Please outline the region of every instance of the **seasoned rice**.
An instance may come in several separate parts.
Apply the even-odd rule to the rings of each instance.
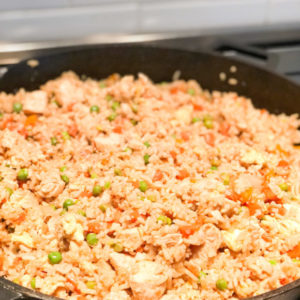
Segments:
[[[0,177],[0,274],[23,286],[64,299],[146,300],[221,299],[237,299],[260,294],[279,287],[300,278],[300,149],[295,144],[300,142],[299,119],[297,115],[273,115],[263,109],[254,108],[251,100],[233,93],[207,92],[194,80],[155,84],[142,73],[138,77],[113,75],[100,82],[90,79],[82,80],[71,71],[31,92],[21,90],[15,94],[0,93]]]

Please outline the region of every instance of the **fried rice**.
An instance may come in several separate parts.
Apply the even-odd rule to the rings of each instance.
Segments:
[[[100,82],[89,78],[80,78],[72,72],[67,72],[32,92],[21,90],[14,94],[0,93],[0,177],[0,275],[23,286],[64,299],[146,300],[221,299],[237,299],[260,294],[279,287],[300,278],[300,149],[294,145],[300,141],[299,120],[297,115],[273,115],[263,109],[256,109],[250,100],[235,93],[207,92],[194,80],[155,84],[142,73],[138,77],[113,75]]]

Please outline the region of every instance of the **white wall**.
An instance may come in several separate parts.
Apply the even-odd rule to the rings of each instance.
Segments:
[[[245,26],[267,26],[271,25],[300,23],[300,0],[0,0],[0,42],[7,41],[28,41],[77,38],[104,33],[129,33],[172,32],[194,30],[201,32],[208,30],[216,30],[233,27],[238,28]]]

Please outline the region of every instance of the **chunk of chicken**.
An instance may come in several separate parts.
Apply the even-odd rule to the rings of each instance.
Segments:
[[[74,215],[75,214],[67,213],[63,218],[62,224],[63,226],[64,233],[71,237],[76,241],[79,242],[84,240],[83,231],[82,225],[78,223]]]
[[[110,261],[115,270],[117,271],[118,275],[122,275],[129,274],[135,263],[135,259],[128,255],[114,252],[110,254]]]
[[[45,111],[47,107],[47,103],[48,101],[47,97],[47,93],[43,91],[35,91],[33,92],[27,93],[24,100],[24,104],[23,108],[25,113],[39,114],[43,114]]]
[[[143,242],[141,235],[141,234],[138,228],[129,228],[131,229],[126,229],[119,232],[116,237],[118,239],[122,242],[123,246],[129,250],[135,250],[140,247]]]
[[[40,183],[36,188],[36,194],[41,197],[44,198],[50,198],[57,197],[63,190],[65,185],[63,181],[62,181],[58,172],[59,171],[55,172],[53,169],[53,171],[45,173],[42,174]]]
[[[58,82],[58,84],[56,87],[56,94],[55,92],[56,99],[63,107],[67,107],[73,103],[79,103],[84,99],[85,99],[84,93],[82,88],[80,88],[80,82],[75,74],[69,73],[71,72],[65,72]]]
[[[186,106],[179,109],[175,112],[175,117],[178,122],[188,125],[191,121],[192,117],[192,112],[193,110],[191,106]]]
[[[96,137],[94,139],[95,144],[98,149],[98,150],[102,151],[109,150],[107,151],[111,151],[115,150],[115,148],[121,145],[123,140],[122,141],[122,137],[119,134],[113,133],[108,136],[107,137],[99,135]]]
[[[141,261],[136,263],[134,267],[130,276],[130,286],[134,295],[134,299],[139,300],[152,300],[159,299],[164,293],[166,289],[168,277],[168,273],[165,267],[155,262],[149,261]]]
[[[196,248],[193,255],[193,259],[198,259],[204,263],[206,261],[210,258],[215,256],[222,243],[223,240],[221,232],[217,227],[211,224],[205,224],[199,231],[194,234],[192,238],[192,239],[196,237],[194,235],[196,235],[199,239],[199,245],[203,245],[201,246]]]
[[[130,296],[124,291],[112,291],[104,297],[104,300],[117,300],[115,299],[122,300],[130,300]]]
[[[13,148],[16,144],[19,137],[19,134],[17,132],[11,131],[7,129],[6,128],[3,132],[2,130],[1,139],[1,145],[3,148],[7,148],[9,149]]]
[[[100,275],[100,280],[102,284],[105,288],[110,288],[116,281],[116,274],[112,267],[111,268],[110,264],[103,260],[101,260],[97,263],[98,267],[98,272]]]
[[[11,239],[13,242],[22,244],[28,247],[29,248],[33,248],[33,240],[31,236],[26,232],[21,233],[23,234],[12,234]]]

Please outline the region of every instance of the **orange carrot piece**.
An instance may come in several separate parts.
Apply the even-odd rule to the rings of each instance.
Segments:
[[[183,169],[179,171],[178,175],[176,175],[176,179],[182,180],[190,176],[190,175],[187,170]]]
[[[25,126],[35,126],[38,118],[37,119],[37,115],[33,114],[34,115],[31,115],[27,117],[25,122]]]
[[[299,259],[300,257],[300,243],[298,243],[293,249],[287,252],[287,253],[291,258],[295,259]]]
[[[153,177],[153,181],[159,181],[163,178],[163,174],[161,170],[158,169],[158,171],[157,169]]]

